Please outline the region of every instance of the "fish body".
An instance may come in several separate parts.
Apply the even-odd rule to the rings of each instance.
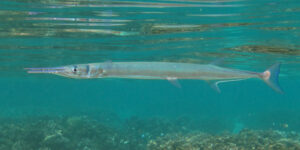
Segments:
[[[102,78],[105,77],[113,78],[111,77],[117,78],[121,78],[144,79],[165,79],[169,78],[184,79],[189,79],[212,80],[236,79],[245,78],[250,78],[257,77],[257,74],[254,72],[248,72],[237,70],[225,68],[210,64],[204,65],[199,64],[179,63],[157,62],[118,62],[110,64],[108,68],[106,64],[91,64],[99,67],[100,68],[106,68],[104,73],[98,77]]]
[[[219,83],[253,78],[259,78],[263,80],[271,87],[278,92],[282,92],[279,86],[278,82],[278,78],[280,63],[275,64],[265,71],[261,73],[257,72],[246,71],[221,67],[217,65],[213,64],[200,64],[182,63],[160,62],[105,62],[103,63],[99,63],[81,64],[64,66],[60,67],[50,68],[27,68],[28,73],[50,73],[72,78],[86,79],[95,78],[119,78],[142,79],[166,79],[173,83],[178,85],[177,79],[185,79],[204,80],[212,83],[213,87],[219,91],[218,85]]]

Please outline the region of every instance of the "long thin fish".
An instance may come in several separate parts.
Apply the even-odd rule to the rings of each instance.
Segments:
[[[46,68],[25,68],[28,73],[47,73],[54,74],[71,78],[85,79],[96,78],[120,78],[143,79],[165,79],[169,81],[176,86],[181,87],[177,80],[178,79],[196,79],[208,81],[212,86],[215,89],[220,92],[218,85],[219,83],[235,81],[247,79],[252,78],[257,78],[261,79],[266,83],[273,89],[278,92],[282,93],[281,89],[278,82],[278,77],[280,70],[280,63],[276,63],[263,72],[262,73],[256,72],[246,71],[221,67],[215,64],[199,64],[181,63],[159,62],[106,62],[102,63],[81,64],[64,66],[60,67]]]

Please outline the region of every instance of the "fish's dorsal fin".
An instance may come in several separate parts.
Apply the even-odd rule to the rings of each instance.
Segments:
[[[219,58],[210,63],[211,65],[220,66],[224,64],[224,58]]]
[[[166,79],[173,85],[178,88],[181,88],[181,85],[178,81],[176,77],[167,77]]]

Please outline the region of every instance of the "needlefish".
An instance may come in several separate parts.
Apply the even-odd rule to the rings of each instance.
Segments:
[[[270,87],[277,92],[282,93],[281,89],[278,82],[278,78],[280,70],[280,63],[276,63],[267,69],[263,72],[256,72],[233,69],[222,67],[218,63],[202,64],[183,63],[163,62],[105,62],[101,63],[77,64],[58,67],[42,68],[25,68],[28,73],[43,73],[54,74],[66,77],[73,78],[81,79],[104,78],[118,78],[141,79],[163,79],[167,80],[171,83],[177,87],[181,87],[177,79],[205,80],[210,84],[212,88],[219,92],[220,92],[219,84],[222,83],[234,81],[238,81],[253,78],[258,78],[264,81]]]

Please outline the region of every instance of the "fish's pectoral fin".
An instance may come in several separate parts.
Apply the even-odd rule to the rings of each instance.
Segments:
[[[173,85],[178,88],[181,88],[181,85],[178,81],[176,77],[167,77],[166,79]]]
[[[111,60],[107,60],[106,62],[105,60],[105,69],[111,69],[113,65],[113,62]]]

